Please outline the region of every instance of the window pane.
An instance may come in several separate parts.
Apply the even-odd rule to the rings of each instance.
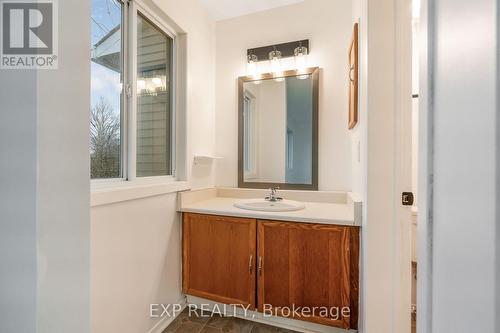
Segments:
[[[138,21],[138,50],[137,65],[138,69],[137,82],[137,158],[136,173],[137,177],[168,175],[172,174],[171,161],[171,139],[172,133],[171,128],[172,118],[171,95],[172,87],[171,80],[172,48],[173,40],[139,14]]]
[[[122,26],[123,8],[122,3],[116,0],[92,0],[91,33],[91,101],[90,130],[91,178],[122,178],[121,167],[121,134],[123,69],[122,44]]]

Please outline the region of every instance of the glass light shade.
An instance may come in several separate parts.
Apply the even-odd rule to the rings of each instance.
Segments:
[[[250,76],[255,76],[257,73],[256,63],[254,62],[251,62],[247,63],[247,75]]]
[[[281,52],[276,50],[269,52],[269,59],[271,63],[271,69],[275,76],[278,76],[282,74],[281,61]]]
[[[296,70],[300,73],[304,71],[307,67],[307,57],[308,51],[306,47],[300,46],[294,49],[294,57]]]
[[[248,55],[247,60],[247,75],[249,76],[256,77],[258,73],[257,72],[257,63],[258,59],[256,55]]]

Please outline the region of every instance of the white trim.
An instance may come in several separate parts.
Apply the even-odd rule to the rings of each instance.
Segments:
[[[186,308],[187,304],[186,298],[184,298],[177,302],[177,304],[181,305],[182,309],[175,317],[163,316],[151,329],[146,332],[149,333],[161,333],[179,316],[182,311]]]
[[[126,176],[127,180],[132,181],[136,180],[136,156],[137,152],[136,148],[137,144],[137,69],[137,11],[135,1],[129,3],[128,20],[129,24],[128,29],[129,33],[128,35],[129,39],[128,43],[129,49],[128,48],[129,61],[127,65],[128,66],[129,74],[127,78],[129,80],[129,84],[131,88],[131,94],[128,99],[128,118],[127,135],[129,144],[128,145],[127,168],[128,172]]]
[[[187,301],[188,305],[195,305],[198,307],[202,306],[211,308],[217,306],[221,311],[226,308],[232,312],[228,313],[238,318],[286,329],[304,333],[352,333],[359,332],[356,330],[342,329],[324,325],[298,320],[281,317],[264,317],[262,313],[255,311],[248,311],[245,317],[243,309],[238,307],[234,309],[236,313],[232,313],[233,309],[224,304],[193,296],[187,295]]]
[[[187,35],[180,32],[176,39],[176,47],[175,51],[176,63],[176,87],[177,87],[175,99],[175,142],[176,142],[174,171],[177,180],[187,180],[188,178],[187,172],[189,163],[188,161],[187,142],[188,129],[187,122],[188,117],[187,106]]]
[[[120,160],[121,174],[121,179],[126,181],[128,173],[128,153],[129,139],[128,134],[129,112],[130,107],[129,102],[129,89],[131,89],[129,82],[129,74],[128,70],[129,58],[129,32],[127,28],[129,25],[129,2],[121,0],[122,6],[122,20],[120,30],[121,30],[122,46],[121,50],[122,54],[121,61],[122,73],[122,95],[120,100],[121,104],[121,108],[120,117],[121,121],[120,128],[121,152]]]
[[[91,197],[90,206],[94,207],[121,202],[146,198],[149,197],[189,190],[190,188],[189,184],[184,181],[180,181],[157,183],[159,182],[151,183],[145,183],[138,181],[130,182],[124,181],[120,183],[117,182],[115,186],[109,186],[105,188],[97,189],[93,189],[91,192]]]
[[[98,179],[92,180],[91,185],[91,191],[96,191],[117,188],[117,187],[142,186],[150,185],[163,184],[173,183],[177,181],[173,176],[153,176],[149,177],[139,177],[132,181],[129,181],[125,179]]]
[[[164,19],[149,5],[145,1],[139,0],[134,0],[133,2],[136,6],[136,10],[138,10],[142,15],[146,17],[159,28],[171,38],[175,40],[177,36],[176,30],[166,23]]]

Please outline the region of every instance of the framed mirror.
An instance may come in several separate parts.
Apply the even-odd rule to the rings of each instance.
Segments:
[[[319,68],[315,67],[307,69],[299,74],[295,70],[285,71],[278,77],[272,73],[262,74],[258,80],[252,77],[240,77],[238,81],[239,100],[238,111],[238,142],[239,148],[238,171],[238,186],[244,188],[264,188],[277,187],[284,189],[318,190],[318,102]]]

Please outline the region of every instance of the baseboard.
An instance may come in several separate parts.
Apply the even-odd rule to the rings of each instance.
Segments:
[[[350,330],[332,327],[330,326],[322,325],[309,322],[286,318],[280,317],[265,317],[260,313],[256,311],[248,311],[248,316],[245,316],[243,310],[236,309],[236,313],[232,314],[239,318],[274,326],[303,333],[356,333],[358,330]],[[199,307],[203,304],[212,307],[216,305],[223,310],[224,304],[193,296],[187,295],[187,305],[195,305]]]
[[[181,300],[176,303],[180,304],[182,308],[182,310],[174,317],[165,316],[159,319],[159,321],[146,333],[161,333],[171,324],[187,305],[187,301],[186,298],[182,298]]]

